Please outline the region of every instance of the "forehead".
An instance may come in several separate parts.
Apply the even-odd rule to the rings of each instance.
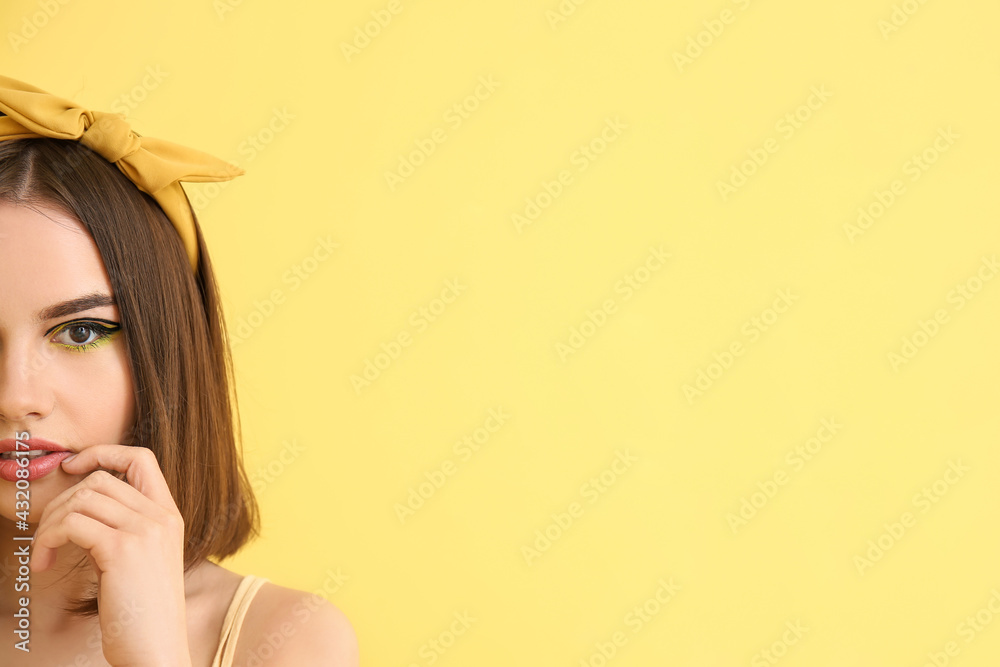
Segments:
[[[35,312],[41,308],[69,298],[96,291],[111,293],[111,286],[96,244],[79,220],[57,209],[41,205],[23,206],[0,201],[0,293],[4,294],[0,302],[0,315],[11,315],[9,308],[21,309],[30,307]]]

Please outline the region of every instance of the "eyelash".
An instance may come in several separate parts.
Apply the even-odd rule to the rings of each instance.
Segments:
[[[98,347],[109,341],[121,328],[120,325],[114,324],[109,327],[97,322],[86,320],[79,320],[64,324],[55,333],[55,337],[73,328],[82,327],[98,335],[98,337],[89,343],[79,344],[73,344],[55,343],[60,346],[70,351],[77,352],[84,352]]]

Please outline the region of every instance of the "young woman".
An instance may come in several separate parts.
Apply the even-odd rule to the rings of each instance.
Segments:
[[[0,666],[91,666],[358,665],[357,641],[349,622],[336,607],[319,597],[232,572],[208,560],[232,555],[258,532],[257,508],[239,456],[239,433],[230,357],[215,278],[198,223],[179,181],[225,180],[242,172],[201,152],[135,134],[121,116],[89,111],[17,80],[0,77]]]

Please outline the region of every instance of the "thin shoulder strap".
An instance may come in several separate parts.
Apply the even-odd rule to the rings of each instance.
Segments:
[[[247,574],[241,581],[234,595],[226,614],[223,624],[218,648],[211,667],[230,667],[233,663],[241,627],[252,600],[263,584],[268,582],[268,579]]]

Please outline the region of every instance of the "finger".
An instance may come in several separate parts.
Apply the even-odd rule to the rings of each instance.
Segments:
[[[170,512],[122,480],[103,470],[98,470],[91,473],[80,482],[63,491],[48,503],[40,519],[37,530],[41,529],[54,519],[65,514],[64,506],[75,496],[86,491],[95,491],[115,500],[137,513],[162,523]]]
[[[102,555],[92,553],[100,544],[112,545],[115,532],[112,528],[93,518],[77,513],[72,513],[63,518],[63,520],[40,536],[36,534],[32,546],[29,566],[33,572],[44,572],[55,560],[58,548],[71,542],[88,551],[100,567],[104,559]],[[113,552],[113,547],[109,546],[107,553]]]
[[[143,516],[115,499],[87,487],[81,487],[55,509],[39,526],[35,533],[36,540],[57,525],[69,514],[78,513],[95,519],[112,528],[137,534],[142,531]]]
[[[62,462],[63,469],[70,474],[81,474],[101,468],[125,473],[128,484],[160,505],[173,506],[173,499],[152,450],[144,447],[105,444],[87,447],[72,457]]]

